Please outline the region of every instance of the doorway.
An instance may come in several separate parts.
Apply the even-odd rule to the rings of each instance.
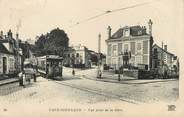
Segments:
[[[7,58],[5,57],[3,57],[3,74],[6,74],[7,72]]]

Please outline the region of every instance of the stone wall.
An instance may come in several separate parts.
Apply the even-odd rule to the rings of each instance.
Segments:
[[[133,77],[137,79],[149,79],[153,78],[150,72],[151,71],[141,70],[124,70],[124,75],[129,77]]]

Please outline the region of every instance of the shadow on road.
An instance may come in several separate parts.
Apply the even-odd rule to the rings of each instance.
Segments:
[[[75,77],[65,77],[60,81],[72,80],[81,80],[81,78]]]
[[[146,84],[155,83],[164,82],[177,81],[177,79],[171,80],[155,80],[157,81],[150,80],[152,81],[149,80],[145,81],[141,80],[129,79],[127,79],[119,81],[114,81],[116,80],[112,81],[111,79],[111,81],[103,79],[97,79],[97,81],[107,82],[114,83],[127,84]]]

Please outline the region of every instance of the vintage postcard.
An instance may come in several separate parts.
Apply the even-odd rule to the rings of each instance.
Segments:
[[[0,117],[46,117],[79,116],[132,117],[140,117],[144,116],[155,117],[181,117],[184,115],[183,106],[183,96],[184,84],[182,63],[183,65],[184,29],[184,0],[0,0]]]

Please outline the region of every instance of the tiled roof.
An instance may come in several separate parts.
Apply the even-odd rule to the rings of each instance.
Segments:
[[[130,35],[133,36],[138,36],[147,35],[145,26],[144,28],[138,25],[139,26],[133,26],[129,27],[130,31]],[[111,39],[114,39],[122,37],[123,35],[124,28],[122,28],[118,29],[112,36]]]
[[[9,54],[15,54],[13,53],[8,51],[6,47],[1,43],[0,44],[0,53]]]
[[[154,44],[153,47],[157,46],[159,48],[164,52],[166,52],[166,53],[174,56],[175,55],[171,53],[162,48],[156,44]]]

